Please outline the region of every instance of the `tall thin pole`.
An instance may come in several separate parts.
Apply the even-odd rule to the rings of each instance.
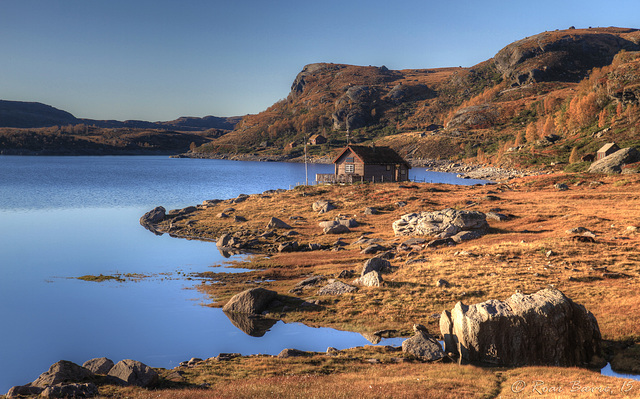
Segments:
[[[308,173],[307,154],[307,142],[308,140],[306,136],[305,137],[304,151],[305,167],[305,176],[306,186],[308,186],[309,185],[308,180]]]

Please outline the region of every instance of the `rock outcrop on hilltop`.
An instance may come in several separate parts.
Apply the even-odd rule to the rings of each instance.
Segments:
[[[622,50],[633,51],[640,51],[637,30],[633,29],[612,29],[601,32],[595,32],[588,30],[569,29],[561,32],[546,32],[517,41],[500,50],[493,59],[495,64],[505,79],[519,85],[533,82],[554,81],[579,81],[593,68],[610,64],[616,54]]]

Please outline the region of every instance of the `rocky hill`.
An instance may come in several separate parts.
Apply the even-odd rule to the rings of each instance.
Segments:
[[[241,117],[224,117],[207,116],[202,118],[192,117],[183,117],[172,121],[162,122],[101,120],[83,119],[77,118],[71,114],[48,105],[34,102],[24,102],[0,100],[0,154],[27,155],[154,154],[176,154],[189,151],[193,147],[197,147],[225,134],[232,130]]]
[[[326,154],[345,144],[348,136],[351,142],[383,141],[416,160],[423,158],[447,158],[475,162],[525,166],[569,163],[570,154],[574,151],[574,159],[594,152],[602,144],[608,141],[618,141],[623,145],[640,145],[637,114],[638,106],[640,30],[616,28],[571,29],[533,35],[508,45],[488,60],[470,68],[444,68],[393,71],[383,67],[319,63],[305,66],[294,80],[288,97],[256,115],[245,116],[231,133],[198,148],[199,156],[216,156],[222,153],[287,154],[291,157],[299,156],[303,149],[290,143],[302,144],[309,135],[322,134],[328,138],[328,143],[308,148],[312,155]]]
[[[42,103],[0,100],[0,127],[23,128],[36,128],[82,124],[92,126],[106,128],[129,128],[192,131],[202,131],[210,129],[233,130],[235,126],[242,117],[218,117],[214,116],[196,117],[182,117],[172,121],[154,122],[135,120],[120,121],[112,120],[98,120],[82,118],[77,118],[70,113]]]
[[[80,121],[70,113],[58,109],[51,106],[35,102],[24,102],[0,100],[0,127],[33,128],[46,127],[56,125],[78,124]]]

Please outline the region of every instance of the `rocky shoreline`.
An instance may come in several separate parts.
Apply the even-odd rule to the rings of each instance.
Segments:
[[[457,174],[459,178],[470,179],[475,179],[495,181],[501,181],[528,176],[540,175],[545,172],[520,169],[478,165],[472,164],[466,164],[448,160],[411,160],[412,167],[424,167],[429,171],[449,173],[453,173]]]
[[[422,159],[406,158],[413,168],[424,168],[429,171],[457,174],[459,178],[495,181],[502,181],[522,177],[539,175],[545,172],[510,168],[506,168],[462,163],[448,160]],[[171,156],[175,158],[213,159],[260,162],[291,162],[300,163],[304,162],[304,157],[292,157],[284,154],[276,155],[241,154],[219,153],[197,153],[190,152]],[[331,164],[334,159],[326,154],[325,156],[313,156],[308,158],[308,162],[312,163],[327,164]]]

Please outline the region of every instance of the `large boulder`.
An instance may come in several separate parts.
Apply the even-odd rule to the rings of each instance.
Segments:
[[[277,292],[261,288],[251,288],[235,295],[224,305],[223,310],[225,312],[230,312],[250,314],[259,314],[267,308],[269,304],[277,297]]]
[[[34,381],[27,385],[34,387],[46,388],[46,386],[64,383],[73,383],[82,381],[94,375],[91,371],[72,362],[71,361],[61,360],[52,365],[47,372],[43,373]]]
[[[623,165],[634,163],[640,161],[640,152],[633,147],[617,150],[616,152],[601,159],[593,163],[587,171],[591,173],[601,173],[612,174],[621,173]]]
[[[91,359],[87,361],[83,364],[83,367],[89,370],[95,374],[108,374],[108,373],[114,365],[113,361],[105,357],[100,357],[102,358],[97,358]]]
[[[133,385],[143,387],[151,387],[158,383],[159,379],[159,376],[157,372],[148,366],[138,361],[126,359],[115,364],[113,368],[109,371],[108,375],[124,385]]]
[[[392,225],[395,235],[399,236],[403,235],[412,236],[410,235],[433,236],[440,238],[445,238],[454,236],[463,231],[472,231],[483,235],[489,227],[484,213],[476,211],[458,210],[450,208],[441,211],[414,213],[404,215],[398,220],[394,221]]]
[[[530,295],[517,293],[504,301],[492,300],[472,305],[464,305],[459,301],[451,311],[444,311],[440,319],[440,329],[444,339],[446,352],[460,356],[461,361],[489,363],[504,366],[544,365],[557,366],[583,366],[589,364],[600,352],[601,334],[595,317],[581,305],[575,303],[558,290],[549,288]]]

